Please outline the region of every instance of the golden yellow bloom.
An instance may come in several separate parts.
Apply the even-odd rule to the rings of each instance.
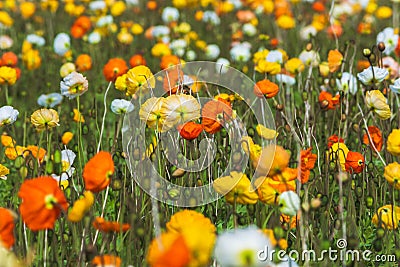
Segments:
[[[125,92],[127,88],[126,77],[128,76],[125,74],[118,76],[115,82],[115,87],[117,90]]]
[[[22,50],[22,54],[24,54],[30,50],[34,49],[33,48],[32,44],[26,40],[23,41],[21,52]]]
[[[130,29],[133,34],[136,35],[142,34],[144,30],[142,26],[140,24],[136,23],[134,23],[131,28],[132,29]]]
[[[17,73],[15,69],[7,66],[1,66],[0,69],[0,85],[5,84],[10,85],[14,85],[17,79]]]
[[[161,57],[167,55],[171,55],[171,51],[168,45],[167,45],[163,43],[158,43],[154,45],[151,50],[151,54],[156,57]]]
[[[258,162],[261,152],[262,149],[260,145],[254,143],[251,137],[247,136],[244,136],[242,139],[241,144],[242,148],[249,157],[252,162]]]
[[[18,145],[15,147],[7,147],[5,150],[5,154],[7,158],[11,160],[15,160],[18,156],[22,155],[23,153],[26,149],[26,147],[18,146]]]
[[[66,145],[71,141],[74,135],[72,132],[66,132],[63,134],[61,139],[63,144]]]
[[[336,143],[334,143],[329,149],[327,157],[327,159],[328,157],[330,162],[334,162],[340,164],[342,171],[346,171],[345,164],[347,155],[349,151],[349,150],[345,144],[340,142]]]
[[[246,174],[241,173],[234,171],[230,173],[230,176],[221,177],[214,180],[213,185],[214,190],[219,194],[224,195],[227,202],[233,204],[236,200],[236,203],[245,204],[255,204],[258,200],[258,196],[254,190]]]
[[[384,171],[384,176],[387,181],[398,190],[400,189],[400,164],[396,162],[386,165]]]
[[[1,142],[4,147],[14,147],[14,146],[16,143],[16,141],[10,136],[4,134],[2,135],[1,136]]]
[[[399,224],[400,214],[400,207],[394,206],[394,211],[392,205],[386,205],[381,207],[380,207],[377,212],[373,217],[372,219],[372,223],[378,227],[382,227],[386,229],[395,229],[397,228]]]
[[[256,170],[257,173],[261,176],[267,176],[271,177],[277,174],[279,174],[287,167],[289,163],[290,155],[284,148],[278,145],[273,144],[263,147],[258,161],[252,161],[253,166]]]
[[[25,53],[23,53],[22,58],[22,60],[24,64],[28,70],[33,70],[39,68],[41,65],[41,61],[42,61],[38,50],[34,49],[30,49]]]
[[[329,70],[329,66],[328,62],[324,61],[320,63],[318,67],[319,67],[319,73],[320,73],[322,77],[326,77],[328,76],[330,72]]]
[[[369,14],[371,14],[375,12],[378,7],[377,3],[374,1],[369,1],[369,2],[366,8],[365,7],[365,11]]]
[[[89,191],[85,191],[84,194],[83,198],[78,199],[74,204],[71,210],[69,211],[68,216],[68,220],[73,222],[77,222],[81,221],[85,214],[87,213],[94,203],[94,197],[93,193]]]
[[[400,129],[393,129],[391,133],[389,135],[387,141],[387,148],[388,152],[395,156],[400,156]]]
[[[207,43],[205,41],[201,40],[197,40],[195,43],[196,47],[200,49],[200,50],[204,50],[207,46]]]
[[[49,10],[53,13],[55,13],[57,11],[58,7],[58,0],[49,0],[45,1],[41,1],[40,3],[42,10]]]
[[[143,92],[145,92],[150,88],[154,88],[155,84],[155,79],[151,71],[148,67],[143,65],[139,65],[129,70],[126,75],[127,95],[131,95],[135,94],[140,88]]]
[[[163,104],[161,110],[161,116],[165,119],[164,123],[168,125],[173,125],[187,122],[196,120],[200,118],[200,111],[201,107],[199,103],[196,98],[195,99],[192,95],[180,94],[175,95],[173,94],[164,99]]]
[[[163,117],[162,110],[163,103],[165,99],[161,97],[160,98],[152,97],[142,104],[139,111],[139,116],[142,121],[146,122],[147,126],[152,129],[158,130],[160,132],[167,131],[173,127],[176,121],[167,120]]]
[[[392,17],[392,9],[390,7],[386,6],[380,6],[375,12],[376,17],[379,19],[387,19]]]
[[[281,72],[281,64],[280,64],[277,62],[269,62],[265,60],[259,60],[256,66],[255,65],[255,70],[260,73],[268,73],[272,75],[275,75]]]
[[[179,233],[183,235],[185,241],[191,252],[191,259],[188,266],[193,267],[197,267],[206,266],[209,262],[213,250],[216,237],[216,227],[210,220],[200,213],[192,210],[183,210],[174,214],[166,225],[167,231],[174,233]]]
[[[0,23],[7,27],[11,27],[12,26],[14,21],[13,20],[10,16],[6,11],[1,11],[0,9]]]
[[[124,1],[116,1],[111,7],[110,13],[111,11],[112,16],[116,17],[121,15],[125,12],[126,8],[126,5]]]
[[[293,17],[286,15],[281,15],[276,21],[277,26],[283,29],[291,29],[295,27],[296,25],[296,23]]]
[[[129,33],[127,28],[121,28],[120,32],[117,34],[117,38],[120,43],[123,44],[128,45],[132,43],[133,41],[133,35],[130,33]]]
[[[276,138],[278,136],[278,132],[272,129],[270,129],[264,126],[264,125],[259,124],[256,126],[256,130],[259,136],[267,140],[271,140]]]
[[[84,123],[85,121],[84,117],[78,109],[74,108],[73,111],[74,114],[73,119],[74,121]]]
[[[35,4],[31,2],[22,2],[20,5],[20,11],[23,18],[26,19],[30,18],[35,12]]]
[[[296,181],[294,180],[287,182],[276,181],[269,177],[262,176],[258,178],[257,178],[255,182],[255,186],[257,187],[257,191],[260,201],[261,201],[266,204],[273,205],[277,204],[279,200],[279,195],[283,192],[288,191],[290,190],[295,191],[296,187]]]
[[[0,179],[6,180],[7,179],[7,175],[10,173],[9,169],[5,166],[1,164],[0,165]]]
[[[264,50],[258,51],[255,53],[254,53],[253,57],[253,61],[256,65],[259,61],[263,60],[264,62],[269,52],[269,50],[265,49]]]
[[[31,122],[37,130],[42,130],[49,129],[54,127],[59,126],[59,116],[57,112],[53,109],[48,109],[44,108],[36,111],[31,115]]]
[[[284,64],[285,68],[288,72],[292,74],[295,74],[299,73],[303,71],[305,67],[303,62],[298,58],[291,58]]]
[[[391,116],[391,111],[389,105],[387,104],[387,100],[380,90],[376,90],[366,91],[365,101],[366,99],[366,105],[370,108],[377,114],[379,118],[385,120],[390,118]]]

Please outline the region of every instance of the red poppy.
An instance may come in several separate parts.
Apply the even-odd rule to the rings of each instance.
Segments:
[[[163,56],[162,56],[160,64],[161,69],[166,69],[175,65],[178,65],[180,62],[180,58],[178,56],[174,55],[165,55]]]
[[[336,135],[331,135],[328,139],[328,148],[329,148],[334,144],[339,142],[340,143],[344,143],[344,139],[342,138],[340,138]]]
[[[267,98],[271,98],[278,94],[279,90],[279,89],[278,85],[272,82],[267,79],[265,79],[256,83],[254,87],[254,92],[256,95],[256,96],[261,98],[265,96]]]
[[[340,103],[340,96],[338,93],[334,98],[330,93],[325,91],[321,91],[319,97],[319,101],[321,108],[326,109],[335,109]]]
[[[315,11],[321,13],[325,11],[325,4],[321,1],[317,1],[313,3],[312,8]]]
[[[361,173],[364,167],[364,156],[361,154],[362,153],[349,151],[347,155],[345,165],[346,171],[348,171],[350,173]]]
[[[78,56],[75,61],[75,64],[77,71],[82,72],[84,72],[90,70],[92,66],[92,60],[90,56],[91,55],[86,54],[82,54]]]
[[[27,226],[29,228],[33,231],[48,229],[53,229],[56,221],[62,211],[66,211],[68,207],[68,204],[65,197],[56,180],[49,176],[45,176],[23,181],[17,196],[23,200],[20,206],[20,212],[22,219]]]
[[[141,65],[146,65],[146,61],[144,57],[140,54],[136,54],[134,55],[129,59],[129,63],[131,68]]]
[[[369,126],[368,128],[368,132],[376,149],[378,152],[381,151],[383,144],[383,140],[381,131],[375,126]],[[363,143],[367,145],[369,145],[370,144],[368,135],[366,132],[363,137]]]
[[[96,217],[94,221],[93,222],[93,226],[94,228],[103,232],[125,232],[129,230],[130,229],[130,225],[128,224],[122,224],[118,222],[115,222],[107,221],[103,218],[101,217]]]
[[[14,217],[13,213],[9,210],[5,208],[0,207],[0,244],[4,246],[5,248],[9,249],[13,246],[15,242],[14,231],[15,224],[14,221]]]
[[[230,120],[232,116],[232,109],[229,101],[220,98],[217,100],[212,100],[208,102],[203,106],[202,113],[202,125],[204,126],[204,130],[209,133],[213,134],[221,130],[223,122]]]
[[[83,171],[83,177],[85,184],[85,189],[94,192],[99,192],[105,189],[109,185],[110,181],[110,177],[114,172],[114,163],[111,155],[109,152],[101,151],[90,159],[86,164]]]
[[[16,66],[18,62],[18,58],[16,54],[12,52],[7,52],[3,54],[0,60],[0,66],[16,67],[14,66]]]
[[[198,137],[203,130],[203,125],[190,121],[190,122],[183,124],[185,125],[180,125],[177,127],[182,138],[186,139],[187,140],[192,140]]]
[[[103,70],[103,74],[107,81],[112,81],[113,83],[116,79],[116,78],[126,73],[127,73],[128,69],[129,69],[124,59],[118,58],[112,58],[105,64]]]
[[[306,150],[302,150],[300,153],[300,164],[301,176],[300,174],[301,183],[303,184],[309,181],[310,170],[314,168],[317,159],[317,155],[312,153],[311,150],[312,149],[311,147]]]

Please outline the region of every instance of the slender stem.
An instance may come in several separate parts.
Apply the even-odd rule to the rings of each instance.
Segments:
[[[44,253],[43,257],[44,265],[42,266],[46,267],[47,265],[47,254],[48,238],[48,229],[46,229],[45,232],[44,249]]]
[[[97,152],[101,151],[100,150],[101,143],[104,129],[106,115],[107,113],[107,102],[106,100],[108,92],[111,86],[112,82],[109,82],[109,83],[104,96],[104,108],[105,108],[102,120],[102,123],[100,133],[99,142],[97,148]]]

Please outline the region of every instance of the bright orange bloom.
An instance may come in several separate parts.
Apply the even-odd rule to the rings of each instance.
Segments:
[[[368,132],[376,149],[378,152],[381,151],[383,144],[383,140],[381,131],[375,126],[369,126],[368,128]],[[366,132],[363,137],[363,143],[367,145],[369,145],[370,144],[368,135]]]
[[[72,37],[77,39],[81,38],[90,30],[91,26],[91,21],[89,17],[85,16],[81,16],[77,18],[74,23],[71,27],[71,33]]]
[[[14,230],[15,225],[14,220],[14,214],[9,210],[5,208],[0,207],[0,244],[4,246],[5,248],[10,249],[14,244],[15,243]]]
[[[356,67],[358,72],[362,72],[363,70],[368,68],[369,66],[370,68],[370,64],[368,60],[359,60],[357,61],[357,65]]]
[[[190,122],[183,124],[185,125],[180,125],[177,127],[181,137],[187,140],[192,140],[198,137],[203,130],[203,125],[190,121]]]
[[[76,39],[78,39],[82,38],[85,34],[85,33],[84,29],[79,26],[78,26],[74,24],[73,24],[70,29],[71,36]]]
[[[297,215],[291,218],[291,217],[287,215],[281,214],[280,219],[281,224],[283,224],[287,223],[290,228],[291,229],[292,229],[296,228],[298,221],[299,223],[300,217],[300,213],[297,214]],[[290,225],[289,223],[290,221]]]
[[[4,147],[15,147],[13,146],[17,143],[16,142],[12,137],[5,134],[2,134],[0,138],[1,138],[1,142]]]
[[[312,153],[311,150],[312,149],[311,147],[306,150],[302,150],[300,153],[300,161],[301,161],[300,165],[300,169],[301,173],[300,180],[302,184],[306,183],[309,180],[310,170],[314,168],[316,162],[317,156],[317,155]]]
[[[317,1],[313,3],[312,8],[315,11],[321,13],[325,11],[325,4],[321,1]]]
[[[101,151],[90,159],[86,164],[83,171],[83,177],[85,184],[85,189],[94,192],[99,192],[105,189],[109,185],[110,181],[110,177],[114,172],[114,163],[111,155],[109,152]]]
[[[129,63],[131,68],[142,65],[146,65],[146,61],[144,57],[140,54],[136,54],[134,55],[129,59]]]
[[[119,58],[112,58],[105,64],[103,70],[103,74],[107,81],[111,81],[115,82],[116,78],[128,72],[128,67],[126,63],[123,59]]]
[[[110,266],[120,267],[122,262],[120,257],[112,255],[100,255],[102,256],[98,256],[94,257],[91,263],[95,266],[97,267]]]
[[[294,180],[287,182],[276,181],[272,179],[269,177],[259,177],[255,182],[256,187],[257,185],[257,191],[259,198],[259,200],[266,204],[273,205],[278,203],[279,197],[280,194],[286,191],[295,191],[296,189],[296,181]]]
[[[47,152],[46,150],[37,146],[30,145],[28,146],[27,146],[25,151],[24,153],[24,157],[25,157],[30,154],[35,158],[39,160],[41,162],[43,162],[45,156]]]
[[[237,19],[242,23],[247,23],[256,18],[256,16],[254,12],[250,10],[239,10],[236,14]]]
[[[336,48],[335,50],[330,50],[328,54],[328,61],[329,71],[332,73],[338,70],[341,65],[343,60],[343,56],[340,51],[339,52]]]
[[[178,65],[180,62],[180,58],[178,56],[174,55],[165,55],[161,57],[160,68],[164,70],[175,65]]]
[[[61,140],[64,145],[67,145],[72,139],[74,135],[72,132],[65,132],[62,136]]]
[[[45,176],[27,180],[23,182],[18,193],[18,197],[22,199],[22,202],[19,209],[23,222],[33,231],[48,229],[53,229],[56,221],[62,211],[66,212],[68,205],[65,197],[56,180],[49,176]]]
[[[158,238],[154,238],[149,247],[147,257],[147,261],[151,267],[160,267],[164,266],[183,267],[187,266],[190,261],[191,257],[191,253],[190,249],[186,243],[183,235],[179,233],[167,232],[162,234]]]
[[[128,224],[122,224],[118,222],[116,222],[106,221],[104,218],[100,217],[96,217],[94,221],[93,222],[93,226],[94,228],[103,232],[125,232],[129,230],[130,229],[130,225]]]
[[[148,10],[156,10],[157,8],[157,2],[155,1],[148,1],[146,6]]]
[[[202,113],[202,123],[206,132],[213,134],[221,130],[223,121],[229,121],[232,116],[232,109],[229,101],[224,100],[220,98],[219,100],[212,100],[208,102],[203,106]]]
[[[349,151],[346,158],[345,165],[346,171],[348,171],[350,173],[361,173],[364,167],[364,156],[361,154],[362,153]]]
[[[322,109],[335,109],[340,103],[340,96],[338,93],[334,98],[330,93],[325,91],[321,91],[319,97],[319,102]]]
[[[14,66],[16,66],[18,62],[18,58],[16,54],[12,52],[7,52],[3,54],[0,60],[0,66],[16,67]]]
[[[332,25],[327,28],[327,33],[329,37],[333,39],[336,36],[338,39],[343,33],[343,29],[340,23],[337,23]]]
[[[329,148],[334,144],[339,142],[340,143],[344,143],[344,139],[342,138],[338,139],[340,138],[336,135],[331,135],[328,139],[328,148]]]
[[[267,98],[271,98],[278,94],[279,90],[279,89],[278,85],[272,82],[267,79],[265,79],[256,83],[254,87],[254,92],[256,95],[256,96],[261,98],[265,96]]]
[[[86,54],[82,54],[78,56],[75,61],[76,70],[80,72],[84,72],[90,70],[92,67],[92,60],[90,56],[91,55]]]

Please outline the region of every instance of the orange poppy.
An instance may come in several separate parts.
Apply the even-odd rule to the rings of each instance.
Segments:
[[[124,59],[118,58],[112,58],[104,65],[103,70],[103,74],[106,80],[110,82],[110,81],[115,82],[116,78],[126,73],[127,73],[128,69],[129,69]]]
[[[37,146],[30,145],[28,146],[27,146],[25,151],[24,153],[24,157],[25,157],[30,154],[35,158],[37,159],[42,163],[47,152],[46,150]]]
[[[312,153],[311,150],[312,149],[311,147],[306,150],[302,150],[300,153],[300,162],[301,160],[300,167],[300,180],[302,184],[308,182],[310,173],[310,170],[314,168],[317,159],[317,155]]]
[[[0,60],[0,66],[16,67],[14,66],[16,66],[18,62],[18,58],[16,54],[12,52],[7,52],[3,54]]]
[[[287,215],[281,214],[280,218],[280,222],[283,226],[283,224],[286,224],[291,227],[289,228],[292,229],[296,228],[297,224],[300,220],[300,213],[299,213],[295,216],[291,217]]]
[[[15,243],[14,230],[15,225],[14,220],[14,213],[9,210],[5,208],[0,207],[0,244],[4,246],[5,248],[10,249],[14,244]]]
[[[357,152],[349,151],[346,158],[345,165],[346,171],[348,171],[350,173],[361,173],[364,167],[364,157],[361,153]]]
[[[74,24],[73,24],[70,29],[71,36],[76,39],[78,39],[82,38],[85,34],[85,32],[83,28]]]
[[[278,94],[279,90],[279,89],[278,85],[272,82],[267,79],[265,79],[256,83],[254,87],[254,92],[256,96],[261,98],[265,96],[267,98],[271,98]]]
[[[56,221],[62,211],[66,211],[68,207],[68,204],[65,197],[56,180],[49,176],[45,176],[27,180],[25,180],[22,184],[18,193],[18,197],[22,199],[22,202],[19,208],[22,219],[27,226],[29,228],[33,231],[48,229],[53,229]]]
[[[203,130],[203,125],[190,121],[190,122],[183,124],[185,125],[180,125],[177,127],[181,137],[187,140],[192,140],[198,137]]]
[[[148,1],[146,6],[148,10],[152,10],[152,11],[157,9],[157,5],[158,6],[156,1]]]
[[[336,135],[331,135],[328,139],[328,148],[329,148],[334,144],[339,142],[340,143],[344,143],[344,139],[342,138],[340,138]]]
[[[339,24],[333,24],[327,28],[327,33],[329,37],[333,39],[336,36],[338,39],[343,33],[343,29],[341,25]]]
[[[94,228],[103,232],[125,232],[129,230],[130,229],[130,225],[128,224],[122,224],[118,222],[116,222],[106,221],[104,218],[100,217],[96,217],[94,221],[93,222],[93,226]]]
[[[77,18],[71,27],[71,35],[72,37],[77,39],[81,38],[90,30],[91,26],[91,21],[89,17],[85,16],[81,16]]]
[[[186,243],[183,235],[179,233],[170,232],[166,232],[161,234],[158,238],[154,238],[149,247],[147,256],[147,260],[148,264],[152,267],[170,266],[177,267],[181,267],[188,266],[191,258],[191,253],[190,249]]]
[[[220,98],[217,100],[212,100],[208,102],[203,106],[202,113],[202,124],[206,132],[213,134],[221,130],[223,122],[230,120],[232,116],[232,109],[229,101]]]
[[[163,89],[167,92],[174,94],[176,93],[180,86],[178,85],[182,84],[184,77],[183,71],[177,66],[171,69],[168,69],[168,71],[166,71],[166,75],[164,76],[163,83]]]
[[[356,67],[358,72],[360,72],[369,67],[370,67],[370,64],[368,60],[359,60],[357,61],[357,65]]]
[[[325,11],[325,4],[321,1],[317,1],[313,3],[312,8],[313,10],[317,12],[322,13]]]
[[[180,62],[180,58],[178,56],[174,55],[165,55],[161,57],[160,68],[164,70],[175,65],[178,65]]]
[[[102,256],[98,256],[94,257],[91,263],[95,266],[97,267],[110,266],[120,267],[122,262],[121,258],[117,256],[111,255],[100,255]]]
[[[341,52],[336,49],[334,50],[330,50],[328,54],[328,61],[329,71],[332,73],[338,70],[341,65],[343,60],[343,56]]]
[[[129,59],[129,63],[131,68],[142,65],[146,65],[146,61],[144,57],[140,54],[136,54],[134,55]]]
[[[242,23],[246,23],[249,22],[255,18],[256,18],[256,16],[254,12],[250,10],[239,10],[236,14],[237,19]]]
[[[397,57],[400,57],[400,40],[397,44],[396,48],[395,49],[395,53]]]
[[[86,164],[83,171],[83,177],[85,184],[85,189],[94,192],[99,192],[105,189],[109,185],[110,181],[110,177],[114,172],[114,163],[111,155],[109,152],[101,151],[90,159]]]
[[[75,61],[75,64],[77,71],[82,72],[84,72],[90,70],[92,67],[92,60],[90,56],[91,55],[86,54],[82,54],[78,56]]]
[[[375,126],[369,126],[368,128],[368,132],[376,149],[378,152],[381,151],[383,144],[383,140],[381,131]],[[369,145],[369,138],[367,132],[363,137],[363,143],[367,145]]]
[[[330,93],[325,91],[321,91],[319,97],[319,102],[322,109],[335,109],[340,103],[340,96],[338,93],[337,95],[333,97]]]

